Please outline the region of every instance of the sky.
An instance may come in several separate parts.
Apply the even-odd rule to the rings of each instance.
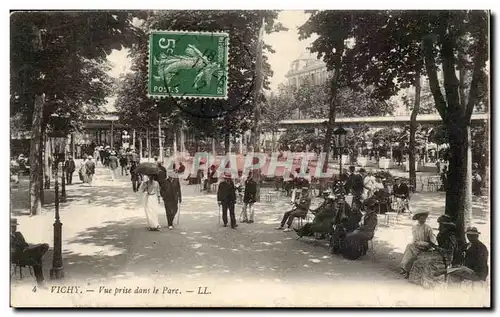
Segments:
[[[307,21],[308,16],[304,11],[298,10],[281,11],[278,17],[278,21],[288,28],[289,31],[269,34],[265,34],[264,39],[265,43],[271,45],[276,52],[268,56],[274,74],[270,81],[271,83],[271,90],[276,90],[278,85],[285,82],[285,75],[289,69],[292,62],[303,53],[306,52],[306,49],[316,37],[312,37],[306,40],[299,41],[298,36],[298,27]],[[115,49],[107,59],[114,65],[109,73],[112,77],[117,77],[124,72],[129,71],[131,65],[131,61],[127,56],[128,51],[124,49],[119,51]]]

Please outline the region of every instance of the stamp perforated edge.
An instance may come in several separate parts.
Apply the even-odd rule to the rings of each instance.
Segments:
[[[218,31],[195,31],[173,30],[164,30],[152,29],[148,33],[148,80],[146,84],[147,98],[158,99],[174,98],[186,100],[193,99],[213,99],[226,100],[228,99],[229,89],[228,85],[229,81],[229,65],[230,35],[228,32]],[[149,92],[149,88],[151,57],[151,38],[154,32],[156,34],[166,33],[189,34],[195,35],[196,34],[202,34],[206,35],[210,34],[225,35],[228,39],[226,47],[225,58],[227,62],[225,67],[227,76],[225,86],[225,96],[197,96],[187,95],[183,96],[163,95],[151,95]]]

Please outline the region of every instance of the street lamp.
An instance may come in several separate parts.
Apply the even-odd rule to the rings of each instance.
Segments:
[[[341,127],[340,127],[333,132],[334,140],[334,147],[338,149],[340,153],[340,174],[342,171],[342,157],[344,146],[345,148],[347,131]]]
[[[62,187],[64,192],[65,182],[64,174],[65,148],[65,143],[67,139],[67,135],[58,135],[52,137],[54,146],[54,152],[55,182],[55,212],[54,233],[54,250],[52,267],[50,271],[50,275],[51,279],[59,279],[64,277],[62,254],[62,223],[60,222],[59,207],[59,200],[58,167],[59,163],[62,163]]]
[[[342,157],[344,146],[345,148],[347,131],[341,127],[339,127],[333,132],[334,140],[334,146],[340,153],[339,174],[339,178],[341,186],[341,199],[344,196],[342,176]]]

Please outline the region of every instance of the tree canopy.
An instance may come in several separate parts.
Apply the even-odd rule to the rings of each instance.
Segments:
[[[130,46],[136,39],[136,29],[132,23],[135,13],[103,11],[97,12],[16,12],[11,15],[11,59],[10,63],[11,83],[11,115],[21,114],[29,130],[31,124],[35,94],[45,94],[44,117],[44,125],[49,124],[54,129],[67,132],[80,128],[79,124],[91,113],[98,113],[110,92],[113,84],[107,73],[109,69],[106,59],[113,49],[120,49],[124,46]]]
[[[239,133],[251,126],[249,118],[253,115],[254,100],[253,93],[255,77],[255,57],[258,34],[263,18],[266,22],[265,28],[268,33],[286,29],[280,24],[275,22],[278,12],[271,11],[156,11],[150,14],[144,24],[139,44],[134,46],[131,53],[133,61],[133,72],[130,77],[137,76],[135,80],[129,79],[130,83],[124,82],[117,101],[120,117],[125,122],[141,122],[141,118],[147,117],[150,111],[156,111],[163,117],[174,122],[183,122],[188,126],[195,126],[201,135],[214,136],[230,133]],[[148,99],[146,87],[147,77],[147,32],[151,29],[199,31],[221,31],[230,33],[228,100],[196,99],[179,100],[171,98],[154,101]],[[268,60],[264,55],[264,88],[268,88],[269,78],[272,74]],[[270,45],[264,45],[264,51],[268,54],[274,52]]]

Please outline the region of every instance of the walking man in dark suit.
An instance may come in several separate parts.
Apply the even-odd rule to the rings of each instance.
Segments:
[[[75,163],[72,157],[73,156],[69,156],[67,160],[65,162],[66,180],[66,184],[71,185],[72,183],[72,176],[75,170]]]
[[[236,192],[235,194],[236,189],[230,174],[224,174],[224,181],[219,184],[217,195],[218,205],[222,207],[222,216],[224,227],[227,227],[228,220],[227,215],[228,209],[230,214],[231,224],[231,228],[234,229],[237,227],[235,214]]]
[[[178,178],[174,171],[167,171],[167,177],[160,179],[163,176],[158,175],[160,187],[160,193],[164,202],[164,203],[168,225],[168,227],[171,231],[173,228],[173,221],[175,217],[178,210],[178,206],[182,201],[180,183]]]
[[[254,223],[254,209],[253,205],[256,201],[256,197],[257,185],[252,176],[252,172],[249,172],[248,178],[245,182],[244,198],[243,199],[244,204],[242,212],[243,214],[243,218],[242,222],[247,223]],[[250,216],[248,219],[247,213],[247,209],[249,209]]]

